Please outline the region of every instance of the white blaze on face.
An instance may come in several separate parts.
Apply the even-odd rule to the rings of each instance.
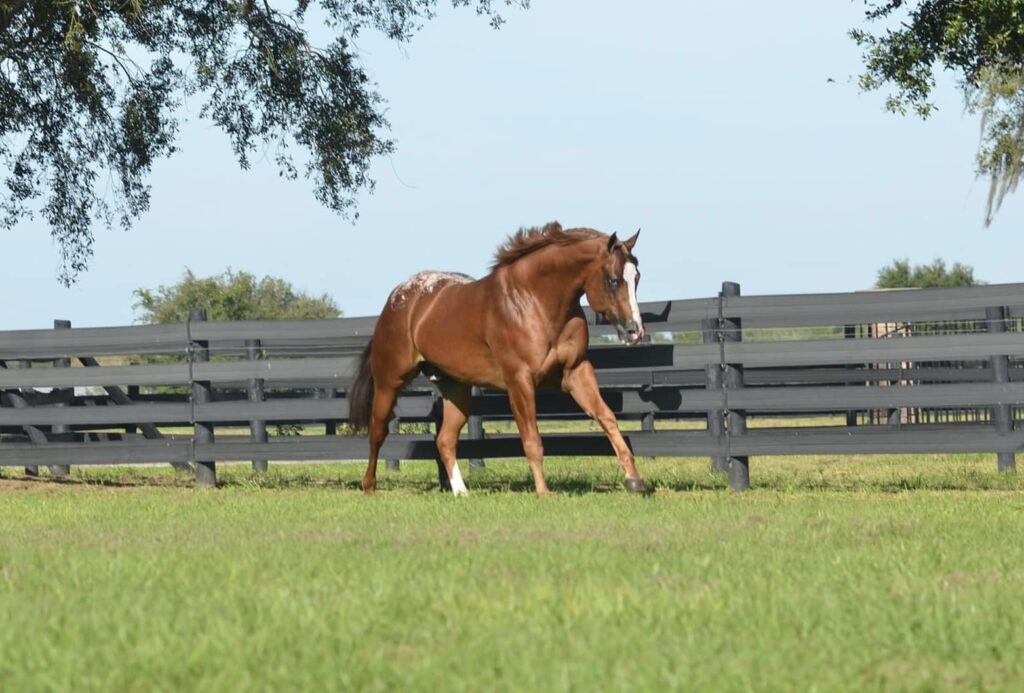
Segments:
[[[636,265],[631,262],[626,262],[623,271],[623,279],[626,283],[629,294],[630,308],[632,313],[631,317],[638,327],[642,336],[643,331],[643,327],[636,295],[636,282],[638,271]]]
[[[462,478],[457,460],[453,465],[450,481],[452,491],[454,496],[464,496],[468,495],[468,490]]]

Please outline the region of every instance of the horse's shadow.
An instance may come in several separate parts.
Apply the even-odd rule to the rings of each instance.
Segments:
[[[895,494],[918,490],[943,492],[1005,490],[1001,485],[973,478],[924,480],[910,476],[849,483],[838,481],[765,479],[756,486],[762,490],[846,493],[868,490]],[[69,477],[37,476],[14,474],[6,470],[0,476],[0,489],[6,484],[20,484],[42,489],[49,485],[68,488],[152,489],[161,488],[193,488],[193,480],[188,474],[107,476],[77,475]],[[321,477],[283,473],[269,476],[232,474],[223,476],[218,483],[219,488],[248,488],[264,490],[331,489],[362,494],[361,480],[357,478]],[[614,479],[562,478],[547,479],[551,494],[572,496],[626,494],[622,481]],[[730,495],[728,482],[724,477],[696,476],[692,478],[646,478],[654,493],[681,493],[718,492]],[[470,475],[467,479],[470,493],[532,495],[535,491],[533,481],[528,475],[518,478]],[[389,477],[379,479],[377,493],[450,494],[450,490],[442,489],[436,479]]]
[[[605,494],[615,492],[624,491],[621,485],[607,484],[579,479],[557,480],[548,479],[547,484],[552,494],[578,495],[595,494]],[[470,481],[470,493],[474,491],[492,493],[508,492],[519,494],[535,494],[535,488],[533,480],[528,478],[519,480],[508,480],[510,479]]]

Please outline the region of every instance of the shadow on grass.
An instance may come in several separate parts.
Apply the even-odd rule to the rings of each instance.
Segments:
[[[916,465],[907,468],[893,463],[838,465],[818,468],[790,464],[780,467],[758,466],[752,476],[751,492],[847,494],[853,493],[960,492],[1024,492],[1024,477],[1014,474],[1000,474],[984,465],[952,467]],[[120,467],[100,468],[77,467],[68,478],[56,478],[43,471],[41,476],[28,476],[7,468],[0,476],[0,490],[42,490],[65,487],[127,489],[141,488],[193,488],[193,475],[168,469]],[[361,466],[324,464],[303,466],[280,465],[261,475],[237,465],[218,468],[220,489],[284,490],[323,489],[361,493]],[[684,463],[674,464],[667,462],[645,475],[655,492],[680,494],[709,492],[732,496],[727,477]],[[626,494],[622,478],[595,464],[592,468],[556,463],[548,474],[548,486],[555,495]],[[497,465],[468,473],[467,482],[471,493],[533,495],[535,486],[529,473],[512,465]],[[400,472],[386,471],[378,476],[379,493],[440,494],[435,471],[430,465],[403,467]]]
[[[44,487],[48,486],[67,487],[99,487],[122,488],[165,487],[185,488],[193,486],[193,479],[191,475],[180,473],[173,475],[146,475],[121,471],[115,474],[95,473],[80,474],[75,472],[70,477],[56,477],[49,475],[32,475],[4,473],[0,475],[0,489],[5,484],[15,484]]]
[[[249,478],[239,477],[221,479],[218,485],[223,488],[295,489],[308,488],[331,488],[362,492],[360,479],[318,478],[297,476],[263,477],[254,476]],[[561,479],[547,482],[552,493],[579,495],[584,494],[626,492],[621,484],[604,483],[583,479]],[[484,480],[468,480],[470,492],[533,494],[535,490],[532,479],[491,478]],[[402,479],[391,477],[378,480],[377,493],[399,492],[430,493],[450,493],[450,490],[443,490],[437,481],[425,479],[421,477]]]

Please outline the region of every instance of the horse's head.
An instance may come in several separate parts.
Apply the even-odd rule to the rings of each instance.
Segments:
[[[619,241],[615,233],[609,237],[605,248],[585,282],[584,289],[591,308],[614,324],[623,342],[630,345],[638,343],[645,333],[636,297],[636,291],[640,276],[637,259],[632,252],[640,231],[625,241]]]

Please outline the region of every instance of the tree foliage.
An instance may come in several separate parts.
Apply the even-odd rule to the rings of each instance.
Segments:
[[[884,267],[878,271],[875,289],[957,287],[975,286],[984,283],[974,278],[974,268],[957,262],[948,270],[943,259],[935,259],[931,264],[911,266],[908,259],[897,259],[890,265]]]
[[[184,102],[224,131],[243,170],[254,153],[271,152],[283,177],[296,178],[300,172],[312,180],[316,199],[341,215],[354,214],[355,193],[373,187],[367,171],[372,158],[392,151],[381,99],[363,68],[352,40],[364,30],[378,30],[394,41],[408,41],[422,23],[435,15],[437,0],[0,0],[0,166],[6,171],[0,196],[0,229],[38,214],[47,223],[61,254],[60,279],[68,284],[86,267],[92,252],[93,223],[129,227],[148,207],[151,192],[146,180],[156,159],[174,154]],[[526,0],[451,0],[455,6],[473,6],[496,26],[502,21],[492,4],[527,5]],[[333,38],[325,46],[314,46],[309,33],[317,23],[324,23]]]
[[[154,290],[140,288],[133,293],[137,300],[134,306],[139,313],[138,318],[141,322],[149,324],[185,322],[191,308],[206,308],[208,320],[221,321],[287,319],[319,319],[341,317],[341,311],[329,295],[312,296],[296,290],[285,280],[268,276],[258,279],[250,273],[227,270],[221,274],[209,277],[198,277],[187,268],[180,281],[172,286],[161,286]]]
[[[989,191],[985,216],[986,226],[991,223],[994,213],[1000,208],[1005,197],[1017,188],[1024,165],[1024,69],[1004,70],[993,69],[984,72],[977,87],[970,92],[969,110],[981,113],[981,128],[982,144],[979,148],[977,163],[978,174],[989,176]]]
[[[930,115],[935,107],[932,98],[937,66],[950,71],[959,79],[968,110],[981,115],[981,141],[977,155],[977,175],[989,177],[990,188],[984,223],[989,224],[1007,194],[1016,189],[1024,161],[1024,3],[1014,0],[887,0],[883,2],[865,1],[867,22],[886,24],[885,28],[876,34],[859,28],[850,33],[863,50],[865,69],[859,82],[866,91],[890,86],[893,90],[885,103],[892,112],[905,113],[911,110],[923,117]]]

